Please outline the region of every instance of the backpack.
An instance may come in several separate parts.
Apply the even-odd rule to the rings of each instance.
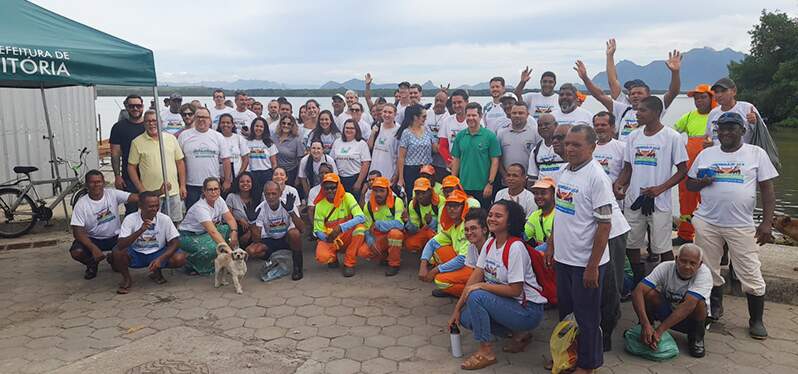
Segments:
[[[531,260],[531,264],[537,281],[541,288],[535,287],[531,285],[527,284],[534,289],[547,299],[549,305],[557,305],[557,295],[556,276],[553,268],[546,268],[544,264],[544,255],[517,237],[509,237],[503,248],[502,259],[505,268],[509,268],[509,247],[517,241],[523,244]],[[486,256],[493,246],[494,238],[491,238],[488,243]]]

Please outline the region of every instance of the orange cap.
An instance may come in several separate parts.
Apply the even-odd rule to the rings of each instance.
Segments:
[[[577,98],[580,102],[584,102],[586,100],[587,96],[584,94],[578,91],[576,93]]]
[[[546,176],[536,181],[532,187],[533,188],[542,188],[540,189],[556,188],[556,184],[553,178]]]
[[[415,180],[413,190],[416,191],[426,191],[432,188],[430,181],[426,178],[422,177]]]
[[[443,181],[442,182],[442,186],[443,188],[454,187],[460,187],[460,181],[458,177],[451,175],[444,177]]]
[[[447,204],[448,203],[464,203],[467,201],[468,197],[466,193],[460,190],[456,190],[449,194],[449,195],[446,199]]]
[[[390,181],[385,177],[381,176],[374,179],[371,184],[372,188],[376,187],[389,188],[390,188]]]
[[[331,182],[340,183],[340,178],[337,174],[333,173],[326,173],[322,180],[322,184],[324,182]]]
[[[435,169],[432,165],[428,164],[424,165],[420,168],[420,173],[428,174],[431,175],[435,175]]]
[[[692,97],[697,93],[707,93],[711,96],[714,96],[714,92],[712,90],[710,85],[706,84],[700,84],[695,87],[695,89],[688,91],[687,95],[688,97]]]

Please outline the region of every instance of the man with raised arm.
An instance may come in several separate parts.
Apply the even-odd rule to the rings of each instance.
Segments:
[[[554,90],[556,83],[556,76],[552,71],[547,71],[542,74],[540,81],[541,91],[537,92],[523,93],[525,86],[531,77],[532,70],[528,66],[522,71],[520,80],[514,91],[519,101],[526,104],[530,113],[537,120],[541,114],[549,113],[559,106],[558,101],[558,95]]]

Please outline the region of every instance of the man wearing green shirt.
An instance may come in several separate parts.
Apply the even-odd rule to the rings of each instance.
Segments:
[[[689,158],[687,166],[688,170],[695,159],[704,148],[704,143],[709,142],[706,135],[706,126],[708,115],[714,106],[713,92],[708,84],[700,84],[694,90],[688,91],[687,96],[693,98],[696,109],[691,111],[684,115],[675,123],[674,128],[678,133],[685,133],[689,136],[686,148]],[[678,246],[693,242],[695,231],[691,223],[692,215],[699,203],[699,193],[688,191],[686,185],[687,177],[679,183],[680,223],[677,232],[677,237],[673,239],[673,245]]]
[[[477,103],[471,102],[466,107],[466,120],[467,128],[456,135],[452,149],[453,160],[452,165],[452,175],[459,177],[466,193],[477,198],[482,206],[489,206],[493,198],[493,186],[498,170],[501,147],[494,133],[481,127],[482,107]]]

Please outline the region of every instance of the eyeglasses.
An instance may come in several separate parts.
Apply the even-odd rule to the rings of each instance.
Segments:
[[[187,112],[185,113],[181,113],[181,116],[194,116],[194,113]]]
[[[128,104],[127,107],[131,109],[141,109],[143,108],[143,104]]]

